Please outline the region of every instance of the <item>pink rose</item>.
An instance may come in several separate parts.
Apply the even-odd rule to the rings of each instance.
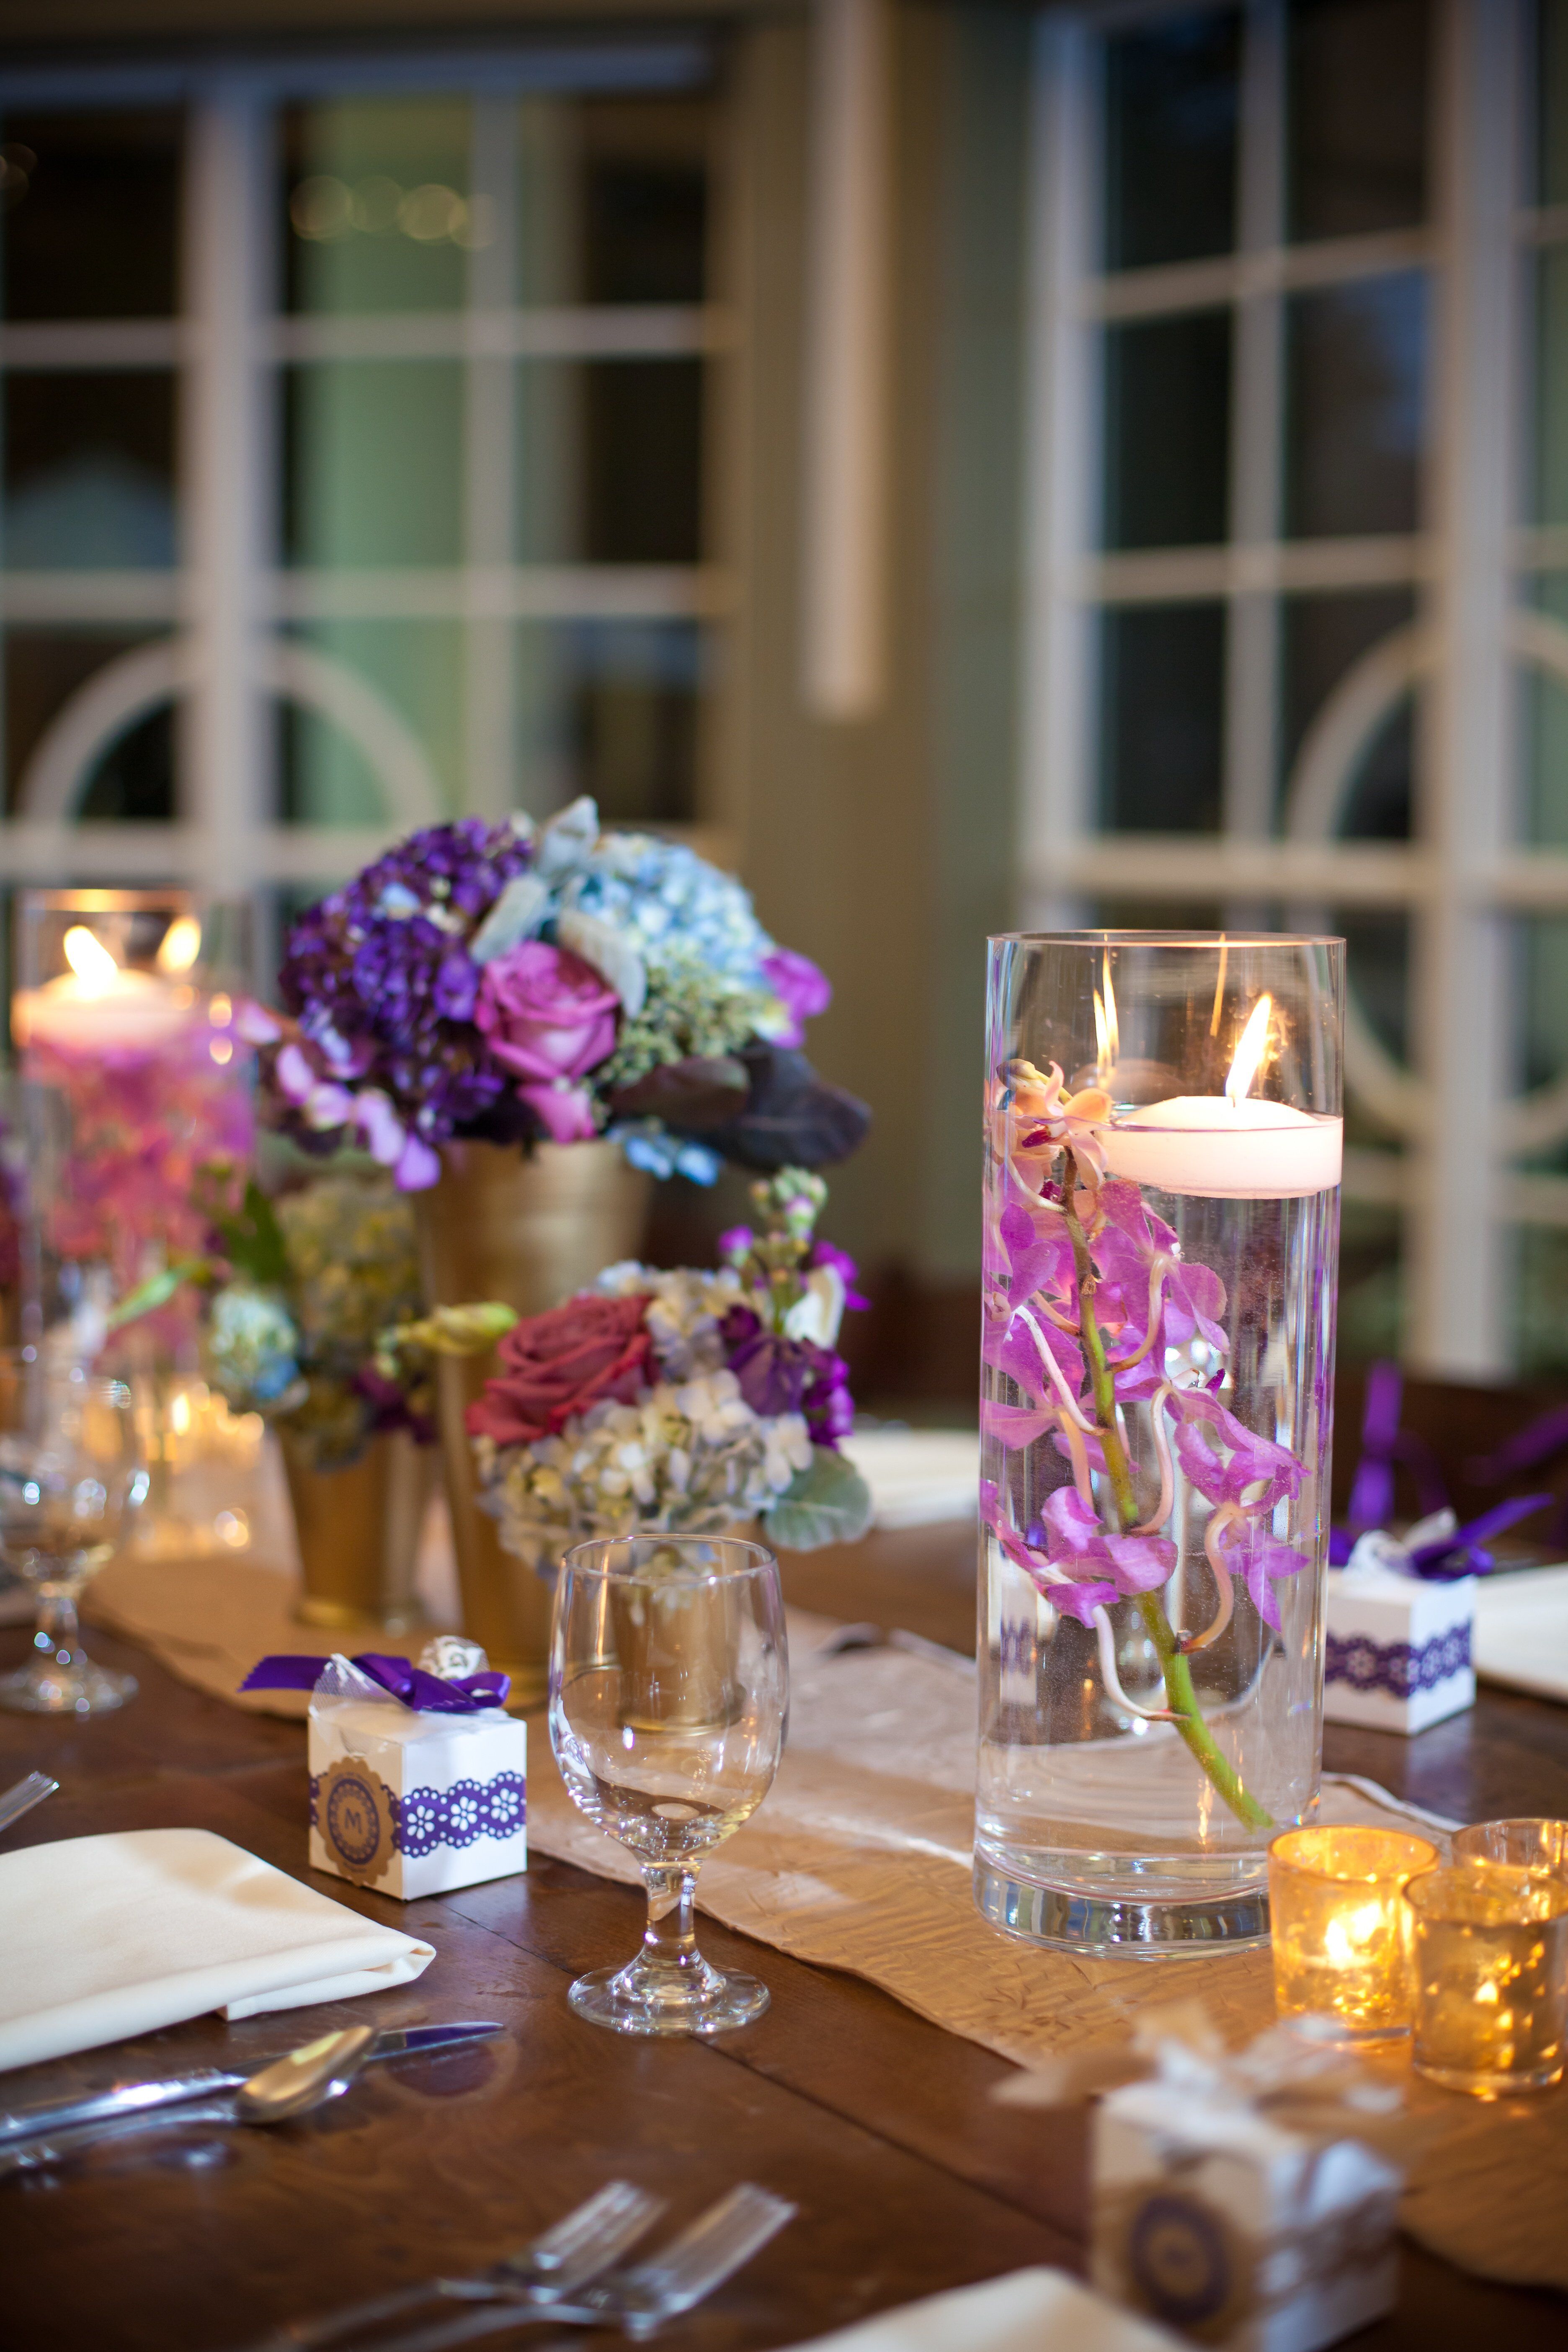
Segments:
[[[634,1402],[643,1385],[652,1341],[643,1321],[647,1300],[642,1294],[612,1298],[591,1293],[574,1297],[561,1307],[520,1321],[499,1343],[500,1370],[467,1412],[469,1434],[489,1436],[500,1444],[531,1444],[561,1432],[570,1420],[602,1400]]]
[[[831,1002],[832,987],[825,974],[806,957],[788,949],[778,949],[763,961],[762,971],[771,989],[785,1009],[789,1021],[788,1030],[773,1033],[773,1042],[787,1048],[799,1047],[805,1041],[805,1021],[824,1012]]]
[[[473,1017],[497,1060],[527,1081],[517,1092],[534,1109],[555,1141],[565,1142],[589,1139],[597,1131],[586,1089],[575,1083],[613,1052],[619,1003],[616,993],[593,967],[572,951],[530,939],[485,966]]]

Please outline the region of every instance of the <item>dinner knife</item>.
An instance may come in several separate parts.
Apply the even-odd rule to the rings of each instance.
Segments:
[[[202,2069],[159,2080],[131,2084],[81,2098],[0,2112],[0,2144],[84,2123],[131,2116],[237,2087],[268,2061],[261,2059],[240,2072]],[[372,2063],[417,2053],[441,2051],[492,2037],[505,2030],[498,2021],[467,2021],[381,2032],[366,2063]]]

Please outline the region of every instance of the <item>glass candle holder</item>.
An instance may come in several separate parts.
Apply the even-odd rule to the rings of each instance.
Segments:
[[[1411,1949],[1415,2067],[1444,2086],[1488,2097],[1548,2087],[1563,2076],[1568,2018],[1568,1885],[1530,1869],[1473,1862],[1414,1878],[1405,1891]]]
[[[1298,1829],[1274,1839],[1269,1850],[1269,1885],[1277,2009],[1280,2015],[1316,2013],[1336,2020],[1346,2040],[1370,2041],[1408,2032],[1413,2016],[1402,1895],[1415,1874],[1432,1872],[1440,1858],[1432,1844],[1413,1835],[1369,1827],[1326,1826]]]
[[[29,1179],[24,1244],[22,1337],[64,1360],[100,1363],[115,1303],[179,1255],[202,1251],[211,1223],[198,1193],[207,1181],[237,1195],[253,1144],[248,1051],[237,1033],[236,986],[244,980],[245,908],[205,902],[184,891],[25,891],[18,899],[12,1034],[19,1062]],[[160,1351],[165,1363],[195,1332],[195,1302],[183,1298],[137,1327],[135,1352]]]
[[[1456,1832],[1451,1843],[1455,1864],[1502,1864],[1568,1882],[1568,1822],[1544,1818],[1517,1817],[1472,1825]]]
[[[1342,942],[1283,935],[1104,932],[992,940],[985,1087],[980,1712],[973,1892],[983,1915],[1007,1932],[1075,1950],[1143,1956],[1267,1939],[1268,1840],[1310,1815],[1320,1772],[1339,1184]]]

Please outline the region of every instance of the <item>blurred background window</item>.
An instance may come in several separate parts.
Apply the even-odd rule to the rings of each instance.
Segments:
[[[1341,1346],[1348,1358],[1400,1349],[1454,1376],[1568,1370],[1568,8],[1562,0],[1235,0],[1231,5],[1068,9],[1041,20],[1037,122],[1073,130],[1037,142],[1034,299],[1044,356],[1033,409],[1038,479],[1026,788],[1029,920],[1321,925],[1348,934],[1352,991]]]
[[[466,811],[546,814],[587,791],[608,819],[715,835],[710,704],[726,667],[712,644],[734,604],[712,500],[716,368],[736,341],[732,305],[716,273],[726,197],[715,164],[722,92],[708,45],[653,37],[630,46],[479,56],[465,68],[395,57],[347,66],[170,71],[165,101],[146,103],[147,70],[101,74],[74,104],[68,71],[0,79],[0,569],[7,872],[11,878],[120,879],[133,872],[261,890],[264,934],[398,829]]]

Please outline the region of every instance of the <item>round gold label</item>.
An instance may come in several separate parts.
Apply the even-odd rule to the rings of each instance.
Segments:
[[[387,1874],[395,1852],[395,1823],[390,1792],[363,1758],[346,1757],[331,1764],[321,1776],[318,1799],[318,1823],[322,1839],[343,1874],[354,1882],[372,1886]]]

